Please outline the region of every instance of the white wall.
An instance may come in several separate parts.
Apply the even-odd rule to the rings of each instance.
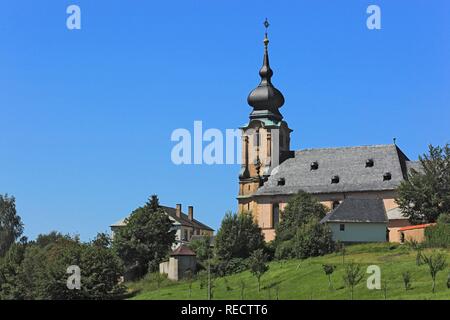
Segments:
[[[328,224],[331,229],[333,233],[333,239],[346,242],[386,242],[386,231],[387,225],[384,223],[345,223],[345,231],[340,231],[340,223],[330,222],[326,224]]]

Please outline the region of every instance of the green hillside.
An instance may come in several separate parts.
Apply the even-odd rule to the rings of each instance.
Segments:
[[[349,290],[344,287],[342,278],[344,270],[343,260],[341,254],[331,254],[326,256],[301,260],[292,260],[281,262],[271,262],[269,271],[262,277],[262,287],[259,293],[256,278],[248,271],[214,280],[213,299],[241,299],[241,282],[245,282],[244,299],[251,299],[285,299],[350,299]],[[450,291],[447,287],[447,278],[450,272],[450,267],[438,274],[436,290],[435,294],[430,293],[432,282],[427,265],[416,266],[416,252],[403,245],[381,244],[350,245],[346,251],[345,262],[352,261],[361,265],[364,271],[370,265],[377,265],[381,268],[383,285],[386,280],[387,286],[386,294],[388,299],[450,299]],[[191,293],[189,291],[189,285],[187,281],[173,282],[166,279],[161,283],[159,290],[154,275],[150,275],[141,281],[127,284],[130,292],[134,292],[132,299],[207,299],[207,287],[201,289],[199,280],[193,281]],[[355,299],[385,299],[385,290],[367,290],[366,281],[369,274],[367,274],[355,290]],[[328,290],[328,279],[323,270],[322,264],[333,264],[338,267],[332,276],[334,289]],[[406,292],[404,288],[402,274],[406,271],[410,271],[412,279],[412,288]],[[450,249],[444,251],[450,266]],[[431,250],[425,250],[424,254],[429,254]]]

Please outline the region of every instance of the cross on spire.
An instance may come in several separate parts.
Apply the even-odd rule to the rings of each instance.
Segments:
[[[265,34],[264,43],[267,48],[268,42],[269,44],[268,35],[268,29],[270,25],[270,22],[269,24],[267,17],[264,22],[265,32]]]

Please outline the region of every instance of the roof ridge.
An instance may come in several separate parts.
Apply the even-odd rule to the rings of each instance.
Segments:
[[[370,148],[378,147],[376,148],[387,147],[394,147],[397,145],[391,144],[376,144],[374,145],[362,145],[352,146],[332,147],[328,147],[312,148],[308,148],[297,150],[295,150],[296,154],[298,152],[307,151],[324,150],[328,150],[347,149],[352,149],[365,148],[372,147]]]

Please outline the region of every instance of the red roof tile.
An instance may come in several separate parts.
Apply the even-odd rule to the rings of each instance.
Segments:
[[[418,229],[424,229],[430,226],[432,226],[436,224],[434,223],[431,223],[427,224],[415,225],[403,227],[398,229],[398,231],[404,231]]]

